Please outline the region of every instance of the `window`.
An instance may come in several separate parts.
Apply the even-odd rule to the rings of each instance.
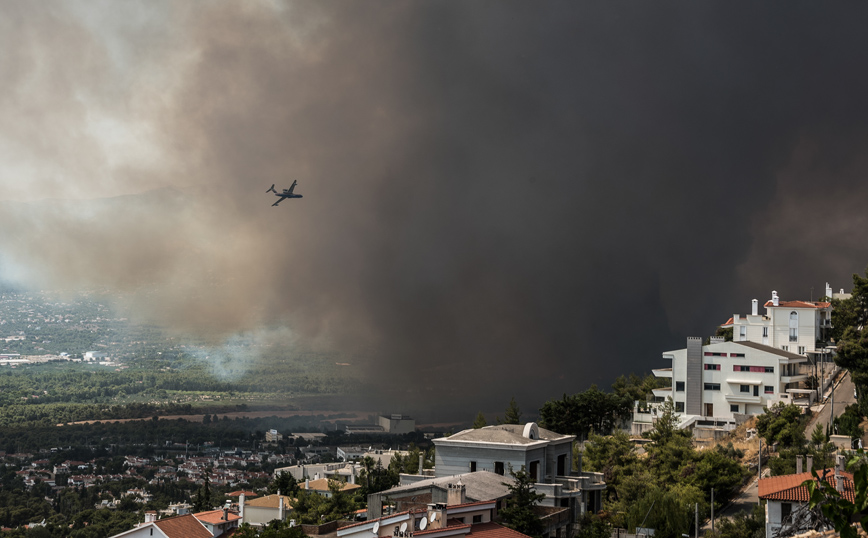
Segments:
[[[792,503],[781,503],[781,521],[782,521],[791,514],[792,510]]]
[[[788,351],[788,346],[784,345],[782,345],[781,348],[784,351]]]
[[[504,463],[499,461],[495,461],[494,464],[494,471],[495,473],[500,475],[504,475]]]
[[[731,404],[730,407],[730,411],[734,413],[738,413],[739,411],[739,405],[737,404]]]
[[[719,364],[705,364],[704,367],[705,370],[717,370],[717,371],[721,370],[721,365]]]
[[[464,524],[465,520],[464,516],[459,518],[454,518],[456,519],[462,524]]]
[[[676,391],[681,392],[683,392],[685,389],[685,382],[681,381],[677,381],[676,384]]]
[[[733,371],[740,372],[770,373],[774,373],[774,367],[765,366],[757,366],[737,365],[733,365]]]
[[[768,336],[768,327],[763,327],[763,331],[762,334],[763,338],[767,338]]]
[[[745,354],[743,353],[730,353],[729,356],[732,357],[741,357],[741,358],[745,357]]]
[[[471,521],[475,524],[476,523],[482,523],[482,516],[481,514],[479,515],[473,515],[473,520]]]
[[[740,385],[740,392],[743,393],[750,393],[750,386],[748,385]]]
[[[740,329],[740,340],[742,340],[742,341],[746,340],[746,326],[741,326]]]
[[[805,346],[798,346],[798,354],[800,354],[804,355],[805,353]]]
[[[705,383],[704,386],[704,390],[720,391],[720,384],[718,383]]]
[[[764,393],[767,394],[774,394],[774,387],[772,386],[764,386]]]
[[[683,413],[684,411],[684,402],[675,402],[675,410],[676,412]]]
[[[566,454],[562,454],[557,456],[557,476],[566,476]]]
[[[531,479],[535,482],[539,481],[539,461],[535,460],[530,462],[529,470],[528,473]]]
[[[789,342],[796,342],[798,339],[797,335],[798,331],[798,313],[794,311],[790,313],[789,320]]]
[[[477,470],[477,462],[475,461],[471,461],[470,464],[470,472],[476,472]]]

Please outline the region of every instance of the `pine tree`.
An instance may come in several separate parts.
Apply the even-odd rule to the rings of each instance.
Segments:
[[[498,424],[521,424],[521,416],[522,414],[513,396],[510,401],[505,413],[504,419],[502,421],[498,416],[497,420]]]
[[[473,423],[473,427],[474,429],[478,429],[483,427],[487,425],[486,419],[481,411],[479,411],[477,416]]]
[[[523,465],[519,471],[514,471],[510,465],[509,472],[514,479],[513,483],[503,483],[510,489],[511,495],[507,502],[507,506],[500,512],[507,527],[532,537],[537,538],[541,536],[544,530],[543,524],[540,518],[532,508],[543,499],[546,495],[538,493],[534,490],[534,481]]]

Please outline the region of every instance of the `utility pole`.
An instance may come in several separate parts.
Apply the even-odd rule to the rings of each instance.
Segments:
[[[831,401],[830,420],[831,430],[833,434],[837,434],[834,424],[835,417],[834,412],[834,394],[835,390],[834,381],[832,383],[831,397]]]
[[[757,486],[759,490],[759,480],[761,479],[762,471],[762,439],[758,433],[759,444],[758,467],[758,481]],[[758,504],[762,501],[758,500]]]
[[[699,520],[698,507],[698,503],[695,503],[695,538],[699,538]]]
[[[714,533],[714,489],[712,486],[711,491],[711,529],[713,535]]]

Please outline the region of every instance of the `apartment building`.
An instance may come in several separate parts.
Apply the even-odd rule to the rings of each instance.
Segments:
[[[735,426],[737,415],[755,415],[763,413],[765,408],[780,402],[789,403],[814,391],[805,388],[814,368],[807,356],[749,341],[726,341],[721,337],[712,337],[709,344],[704,345],[700,337],[688,337],[686,348],[664,352],[662,358],[671,361],[671,367],[652,370],[655,376],[672,379],[671,386],[654,390],[655,399],[659,402],[671,398],[675,411],[681,419],[679,427],[705,427],[729,429]],[[652,428],[659,411],[658,404],[646,409],[634,409],[633,426],[635,434]]]

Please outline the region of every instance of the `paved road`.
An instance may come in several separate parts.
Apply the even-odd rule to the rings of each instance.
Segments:
[[[825,403],[817,410],[816,406],[812,407],[815,411],[814,417],[807,426],[805,432],[806,436],[809,440],[816,423],[820,423],[825,429],[830,420],[832,409],[834,406],[834,414],[836,418],[842,414],[847,405],[855,403],[854,392],[855,387],[849,372],[845,372],[839,379],[834,391],[834,403],[830,393],[826,398]]]

